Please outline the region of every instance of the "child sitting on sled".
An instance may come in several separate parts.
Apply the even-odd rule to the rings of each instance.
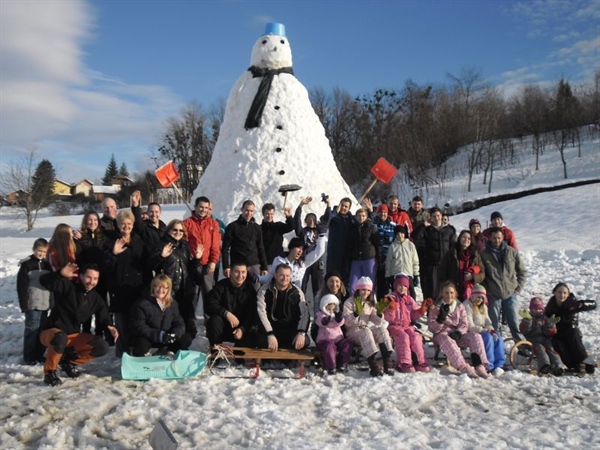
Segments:
[[[345,322],[341,311],[339,307],[339,300],[334,294],[327,294],[321,298],[320,305],[320,310],[316,315],[315,321],[318,327],[318,332],[316,340],[316,344],[322,354],[324,366],[330,376],[336,373],[336,358],[338,353],[341,361],[341,366],[337,368],[341,372],[346,373],[348,370],[348,364],[351,357],[353,346],[352,342],[343,336],[342,326]]]
[[[399,274],[395,276],[393,284],[394,292],[388,296],[390,302],[384,313],[385,320],[389,323],[388,331],[395,343],[397,359],[396,364],[398,370],[405,373],[418,371],[423,372],[429,372],[431,368],[427,365],[423,344],[422,335],[418,333],[412,323],[424,315],[432,304],[431,298],[424,300],[421,308],[408,292],[410,283],[407,275]],[[413,366],[412,353],[416,356],[417,364]]]

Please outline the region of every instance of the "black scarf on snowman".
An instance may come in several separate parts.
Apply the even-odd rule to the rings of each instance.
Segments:
[[[287,73],[293,75],[293,71],[292,67],[286,67],[278,69],[270,69],[251,66],[248,70],[252,73],[253,78],[262,77],[260,85],[249,110],[245,124],[245,129],[250,129],[258,127],[260,122],[274,76],[283,73]]]

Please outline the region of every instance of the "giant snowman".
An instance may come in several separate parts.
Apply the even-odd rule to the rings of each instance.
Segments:
[[[196,189],[193,198],[203,195],[209,198],[214,206],[214,216],[228,224],[238,218],[243,200],[252,199],[258,212],[265,203],[275,203],[276,210],[281,212],[284,200],[279,190],[282,185],[299,185],[303,189],[288,194],[287,205],[294,211],[301,197],[312,196],[314,201],[304,208],[306,212],[323,213],[325,205],[319,201],[322,193],[329,194],[333,206],[344,197],[348,197],[356,204],[355,198],[336,167],[329,144],[322,126],[310,103],[307,90],[293,75],[291,49],[282,24],[267,24],[265,34],[258,39],[253,48],[251,58],[251,66],[234,85],[227,101],[224,118],[211,160]]]

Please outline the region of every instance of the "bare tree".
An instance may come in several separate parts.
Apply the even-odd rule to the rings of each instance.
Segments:
[[[188,200],[198,185],[201,174],[210,162],[215,143],[212,138],[210,122],[207,116],[202,110],[200,104],[193,102],[183,108],[180,116],[167,118],[166,131],[161,140],[163,145],[158,148],[158,152],[167,159],[173,160],[179,170],[181,187],[184,197]]]
[[[26,231],[33,230],[39,211],[50,204],[54,198],[53,190],[47,187],[54,181],[40,178],[48,173],[45,169],[42,174],[38,169],[39,165],[37,159],[37,151],[32,147],[22,158],[14,162],[8,162],[6,169],[0,178],[0,184],[8,193],[13,192],[19,192],[22,194],[18,200],[16,207],[19,208],[25,217],[26,225]],[[47,160],[43,160],[47,163],[51,165]]]

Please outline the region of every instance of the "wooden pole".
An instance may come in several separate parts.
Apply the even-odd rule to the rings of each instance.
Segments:
[[[378,179],[376,178],[370,185],[362,195],[360,199],[358,200],[359,206],[364,199],[370,191],[375,185],[377,183]]]

